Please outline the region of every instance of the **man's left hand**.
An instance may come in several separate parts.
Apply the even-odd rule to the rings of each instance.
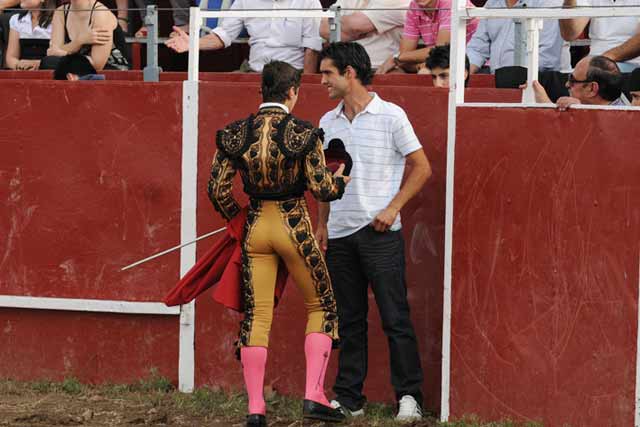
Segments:
[[[376,231],[381,232],[387,232],[394,223],[399,213],[399,210],[391,206],[389,206],[378,214],[371,224]]]
[[[560,111],[567,111],[572,105],[576,105],[581,104],[580,100],[576,98],[564,96],[559,98],[556,103],[557,109]]]
[[[377,74],[385,74],[390,72],[396,69],[397,67],[396,63],[393,56],[391,56],[383,63],[377,68],[376,73]]]

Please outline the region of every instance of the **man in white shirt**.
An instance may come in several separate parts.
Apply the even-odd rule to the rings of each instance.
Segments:
[[[372,78],[371,63],[366,51],[360,44],[349,42],[333,43],[320,53],[322,84],[326,86],[331,99],[341,100],[337,108],[325,114],[319,123],[325,134],[325,144],[335,138],[342,140],[353,161],[351,183],[338,203],[319,203],[319,214],[316,234],[320,245],[324,249],[337,303],[341,341],[338,373],[334,389],[336,400],[331,404],[350,416],[362,415],[366,399],[362,391],[367,372],[367,336],[368,284],[372,288],[380,314],[384,331],[389,340],[392,384],[399,404],[398,421],[419,420],[422,416],[422,386],[423,378],[415,333],[410,319],[405,278],[404,243],[401,230],[400,210],[421,189],[431,173],[429,162],[404,111],[398,106],[383,100],[366,89]],[[401,186],[406,160],[411,168],[405,183]]]
[[[564,19],[560,20],[560,26],[562,37],[569,42],[578,38],[589,23],[589,37],[591,41],[590,56],[604,55],[617,61],[621,72],[627,73],[640,66],[640,49],[634,52],[624,48],[631,39],[640,35],[640,17],[581,17],[580,18]],[[563,4],[565,7],[586,6],[601,7],[640,6],[640,0],[564,0]]]
[[[264,65],[274,60],[286,62],[298,69],[303,69],[305,73],[313,73],[317,72],[318,53],[322,48],[322,40],[319,35],[319,20],[308,18],[282,18],[278,19],[258,18],[224,18],[221,25],[214,29],[210,34],[199,39],[199,48],[203,50],[216,50],[228,47],[240,34],[245,27],[248,31],[250,48],[249,67],[253,72],[262,72]],[[321,9],[320,0],[236,0],[229,10],[256,9]],[[177,52],[186,52],[189,48],[188,44],[189,36],[178,27],[174,27],[175,35],[167,41],[166,45]]]
[[[515,65],[515,23],[514,19],[491,18],[487,19],[481,19],[477,29],[467,46],[467,52],[471,65],[471,74],[475,73],[489,60],[491,72],[503,67]],[[539,49],[539,65],[541,70],[560,71],[570,65],[569,48],[565,46],[560,35],[558,20],[548,19],[543,22],[543,28],[540,32]],[[526,8],[555,7],[560,6],[559,0],[488,0],[484,8]]]
[[[341,41],[356,41],[365,48],[370,58],[372,66],[375,70],[384,63],[386,59],[398,53],[405,21],[406,12],[410,4],[410,0],[338,0],[334,5],[345,9],[341,16]],[[323,19],[320,28],[320,34],[325,40],[329,40],[329,27],[327,19]]]

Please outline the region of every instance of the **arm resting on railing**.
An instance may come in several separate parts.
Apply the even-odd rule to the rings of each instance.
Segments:
[[[636,33],[635,35],[628,40],[622,44],[604,53],[604,55],[617,62],[622,62],[630,60],[640,56],[640,33]]]

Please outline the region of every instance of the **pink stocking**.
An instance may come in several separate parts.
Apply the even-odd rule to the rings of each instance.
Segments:
[[[266,406],[263,394],[264,383],[267,355],[267,348],[263,347],[241,347],[241,359],[244,378],[249,400],[249,414],[266,414]]]
[[[305,343],[306,369],[306,380],[305,399],[314,401],[330,407],[330,405],[324,393],[324,380],[331,350],[332,344],[332,338],[322,333],[311,333],[306,336]]]

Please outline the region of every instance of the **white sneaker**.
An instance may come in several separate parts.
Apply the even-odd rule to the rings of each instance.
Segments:
[[[409,422],[423,419],[422,418],[422,411],[419,404],[416,401],[411,395],[405,395],[400,399],[399,404],[399,408],[398,413],[395,419],[396,421],[405,422]]]
[[[357,417],[364,416],[364,408],[354,411],[352,411],[347,408],[343,406],[336,400],[332,400],[330,403],[332,408],[337,409],[347,417]]]

